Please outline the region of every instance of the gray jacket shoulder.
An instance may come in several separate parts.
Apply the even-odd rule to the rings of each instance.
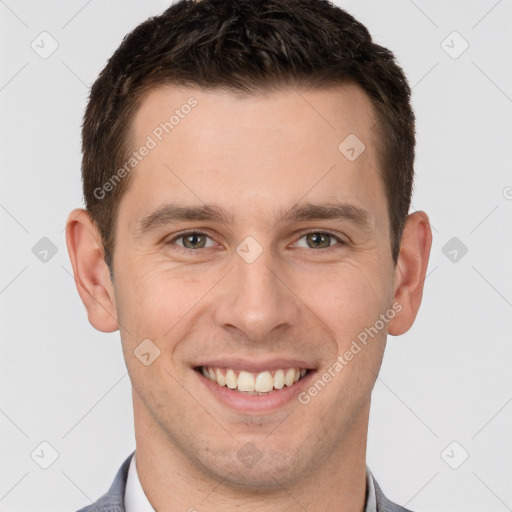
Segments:
[[[79,510],[78,512],[125,512],[124,503],[124,496],[129,466],[132,458],[135,452],[132,452],[128,458],[123,463],[117,473],[109,490],[94,503]]]
[[[377,506],[377,512],[412,512],[411,510],[407,509],[396,504],[390,501],[383,493],[381,489],[373,476],[372,477],[374,482]]]

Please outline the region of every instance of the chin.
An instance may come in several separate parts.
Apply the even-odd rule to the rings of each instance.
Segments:
[[[209,474],[213,481],[222,482],[223,487],[231,487],[256,492],[260,491],[268,493],[273,490],[278,490],[282,492],[282,487],[304,479],[304,472],[314,464],[314,460],[306,460],[304,446],[298,439],[296,443],[290,443],[290,439],[285,440],[277,438],[255,437],[251,442],[251,436],[244,436],[244,440],[229,438],[224,446],[214,446],[211,438],[202,448],[198,448],[193,457],[196,461],[197,467],[201,473]],[[192,455],[189,450],[187,457]],[[275,445],[277,440],[280,446]]]

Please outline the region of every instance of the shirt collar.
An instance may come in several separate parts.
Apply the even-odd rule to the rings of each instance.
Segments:
[[[377,512],[377,507],[376,494],[374,482],[372,475],[367,465],[366,470],[366,479],[367,483],[366,488],[367,489],[366,498],[365,512]]]
[[[125,510],[127,512],[155,512],[155,510],[150,503],[141,485],[138,475],[135,462],[136,454],[134,454],[130,463],[127,479],[124,498]]]
[[[142,487],[138,476],[134,454],[130,463],[127,479],[124,498],[126,512],[156,512],[150,503]],[[367,466],[366,471],[367,488],[366,499],[365,512],[377,512],[376,503],[376,493],[372,474]]]

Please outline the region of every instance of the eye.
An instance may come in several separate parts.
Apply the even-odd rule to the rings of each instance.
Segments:
[[[324,249],[331,247],[337,243],[345,246],[345,242],[336,236],[332,234],[324,232],[319,231],[315,231],[304,234],[295,244],[295,247],[307,248]],[[299,242],[304,239],[306,239],[304,243]]]
[[[194,231],[190,231],[177,236],[170,240],[168,243],[177,245],[186,249],[192,249],[190,250],[199,249],[215,246],[215,242],[207,235],[204,233]],[[176,242],[181,240],[181,243],[176,243]]]

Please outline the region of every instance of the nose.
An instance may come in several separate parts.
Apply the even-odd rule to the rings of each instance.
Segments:
[[[238,255],[234,255],[234,267],[222,282],[215,299],[214,320],[218,326],[249,342],[256,343],[270,343],[277,340],[281,330],[295,326],[300,318],[300,302],[287,281],[283,268],[273,261],[270,250],[264,250],[260,256],[250,264]]]

